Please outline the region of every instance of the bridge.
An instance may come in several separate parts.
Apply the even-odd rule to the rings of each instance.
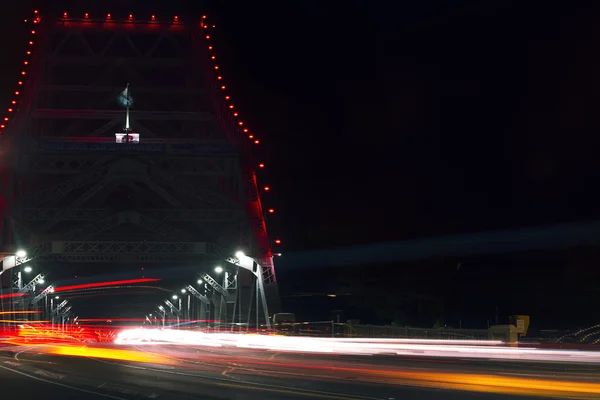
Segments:
[[[37,9],[24,21],[29,37],[23,44],[23,69],[15,79],[13,100],[1,117],[0,242],[4,259],[2,271],[10,278],[10,288],[11,304],[28,299],[21,307],[34,309],[50,296],[55,287],[48,286],[53,280],[65,278],[61,271],[73,266],[115,273],[121,271],[178,271],[179,278],[164,281],[173,292],[185,291],[200,301],[199,315],[213,315],[222,320],[246,320],[256,314],[256,324],[268,322],[268,314],[279,311],[279,302],[272,244],[265,227],[272,210],[261,203],[260,175],[265,166],[259,156],[260,141],[244,123],[220,69],[221,55],[213,39],[216,29],[205,15],[188,21],[176,15],[167,16],[141,15],[45,13]],[[36,278],[28,283],[24,271],[33,271]],[[57,310],[58,305],[44,311],[47,315]]]

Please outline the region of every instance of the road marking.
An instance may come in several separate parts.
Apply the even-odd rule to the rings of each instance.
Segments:
[[[290,390],[289,387],[238,380],[236,384],[233,376],[226,376],[226,378],[210,377],[182,372],[166,370],[162,370],[154,368],[140,368],[150,371],[183,376],[205,379],[209,380],[218,381],[215,385],[231,385],[234,387],[245,388],[255,390],[264,390],[272,392],[280,391],[284,393],[288,393],[305,396],[313,396],[341,400],[384,400],[381,398],[360,396],[349,394],[337,393],[306,389],[296,389]],[[116,363],[98,359],[90,358],[90,359],[108,364],[118,365],[124,367],[134,368],[138,369],[139,367],[130,365],[123,363]],[[382,384],[387,382],[378,382]]]
[[[21,365],[20,363],[12,361],[5,361],[4,364],[12,365],[13,366],[17,366],[17,367]]]
[[[128,399],[107,394],[88,390],[84,389],[45,379],[32,375],[1,365],[0,364],[0,368],[7,370],[20,375],[25,376],[31,379],[62,387],[73,390],[98,396],[109,398],[117,400],[128,400]]]
[[[31,347],[27,348],[15,354],[14,357],[17,361],[20,361],[18,357],[21,354],[28,351],[29,350],[30,350],[34,347]]]
[[[235,369],[235,367],[232,367],[228,368],[229,369],[223,371],[221,375],[226,376],[227,376],[229,372],[230,373],[234,371]]]
[[[58,380],[62,379],[67,375],[62,374],[58,374],[43,370],[39,369],[37,371],[36,369],[33,373],[37,375],[41,375],[52,379],[58,379]]]

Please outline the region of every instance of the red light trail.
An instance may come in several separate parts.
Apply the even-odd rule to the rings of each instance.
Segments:
[[[112,286],[130,284],[140,283],[155,282],[161,280],[157,278],[141,278],[139,279],[122,280],[114,281],[104,282],[85,284],[66,286],[54,288],[54,292],[73,290],[92,288]]]

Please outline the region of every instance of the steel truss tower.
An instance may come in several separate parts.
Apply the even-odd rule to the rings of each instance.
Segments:
[[[114,270],[114,264],[143,265],[150,263],[178,266],[223,263],[240,249],[262,264],[264,286],[271,312],[277,312],[279,302],[271,249],[256,181],[256,169],[260,166],[253,161],[245,128],[232,111],[214,59],[205,16],[189,23],[172,16],[167,22],[151,16],[142,21],[129,15],[46,16],[36,13],[28,22],[33,32],[17,111],[8,123],[3,135],[2,196],[6,200],[1,241],[8,248],[24,247],[39,270],[51,271],[65,263],[101,263]],[[140,135],[139,143],[116,143],[115,134],[124,131],[125,111],[118,99],[127,84],[134,102],[130,115],[131,130]]]

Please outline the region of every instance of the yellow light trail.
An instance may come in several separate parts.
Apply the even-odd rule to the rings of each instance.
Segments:
[[[82,357],[106,359],[126,361],[147,363],[166,364],[173,364],[173,361],[161,356],[132,350],[113,349],[89,347],[54,346],[45,346],[42,352],[49,354],[67,356]]]

